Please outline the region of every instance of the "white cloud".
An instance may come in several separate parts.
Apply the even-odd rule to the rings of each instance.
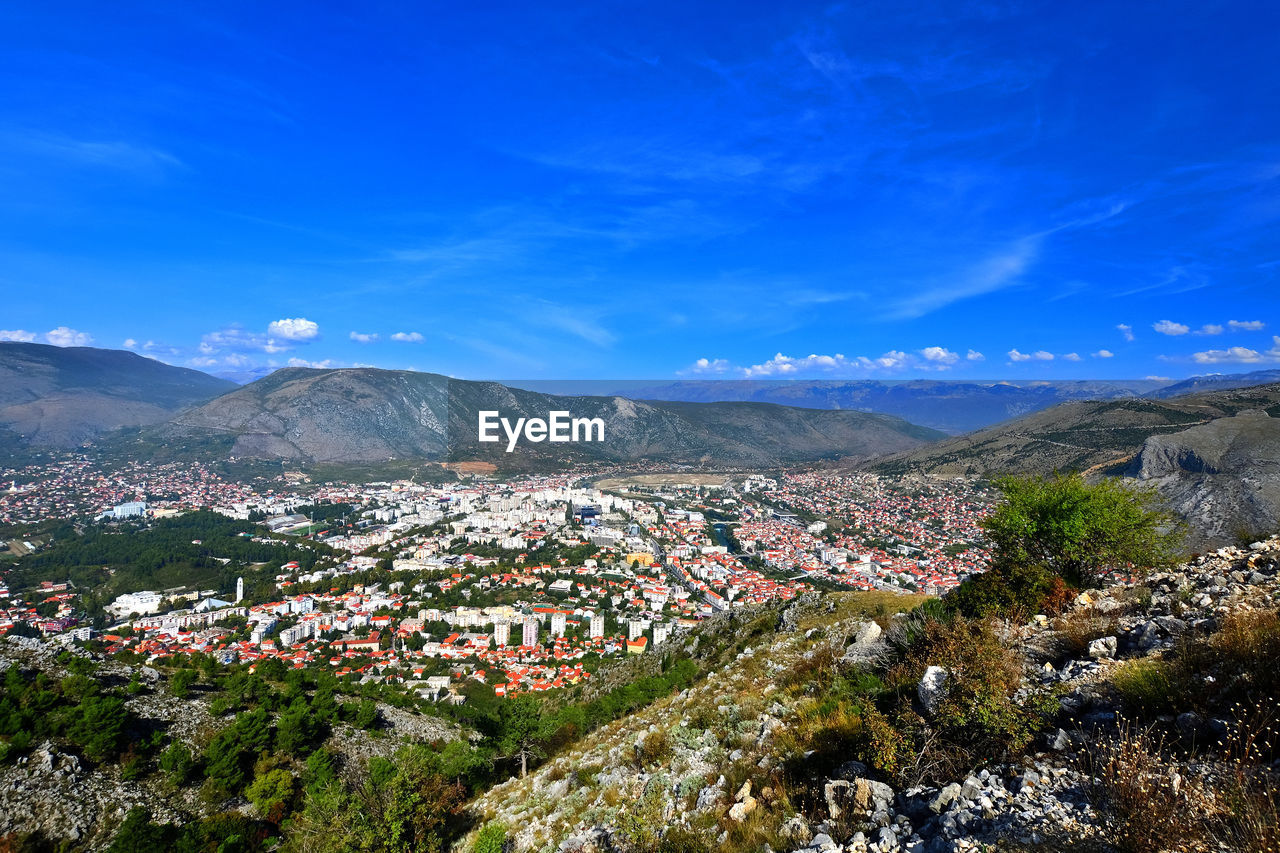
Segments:
[[[380,336],[376,333],[362,333],[354,331],[349,332],[349,338],[354,341],[361,343],[370,343],[378,340]]]
[[[338,366],[333,360],[327,359],[320,361],[313,361],[295,357],[291,357],[287,363],[291,367],[304,367],[325,369]]]
[[[697,359],[692,365],[682,371],[678,371],[679,375],[702,374],[722,374],[731,369],[731,365],[728,360],[719,358],[713,359],[704,358]]]
[[[419,332],[414,331],[410,332],[397,332],[391,335],[391,340],[399,342],[405,342],[418,343],[425,340],[424,336]]]
[[[73,329],[66,326],[60,326],[46,333],[44,337],[47,342],[53,345],[61,347],[75,347],[88,346],[94,341],[90,334]]]
[[[123,347],[127,349],[134,349],[138,347],[138,341],[132,338],[127,338],[123,343]]]
[[[1169,320],[1162,320],[1152,325],[1152,329],[1161,334],[1171,336],[1178,336],[1187,334],[1190,330],[1189,326]]]
[[[293,341],[309,341],[315,339],[319,333],[318,324],[305,318],[284,318],[270,323],[268,327],[268,335]]]
[[[981,361],[985,360],[984,354],[969,348],[966,359],[970,361]]]
[[[19,329],[17,330],[0,330],[0,341],[29,342],[34,342],[37,337],[36,333]]]
[[[1092,353],[1092,357],[1097,358],[1101,358],[1105,359],[1114,357],[1114,353],[1106,349],[1100,349],[1099,351]]]
[[[1144,378],[1149,381],[1170,382],[1172,377],[1154,375],[1149,375]]]
[[[1272,347],[1264,353],[1247,347],[1229,347],[1224,350],[1207,350],[1203,352],[1192,353],[1192,360],[1198,364],[1257,364],[1261,361],[1280,361],[1280,334],[1271,337]]]
[[[937,346],[924,347],[920,352],[927,361],[932,362],[941,369],[954,364],[959,358],[958,354],[943,347]]]
[[[1135,340],[1135,336],[1130,325],[1121,323],[1123,324],[1117,324],[1116,329],[1120,331],[1126,341],[1131,342]]]
[[[1063,355],[1063,359],[1068,361],[1077,362],[1081,361],[1081,357],[1076,352],[1071,352]]]
[[[1201,335],[1214,336],[1222,334],[1224,330],[1224,326],[1217,324],[1206,324],[1193,334]]]
[[[1054,354],[1042,350],[1031,353],[1023,353],[1015,348],[1008,352],[1008,356],[1011,362],[1023,362],[1032,360],[1049,361],[1054,360]]]
[[[831,355],[812,354],[803,358],[796,358],[777,353],[774,357],[763,363],[741,369],[745,377],[793,374],[803,370],[811,370],[816,369],[829,370],[845,366],[855,367],[855,363],[848,360],[841,354]]]
[[[1230,320],[1227,324],[1231,331],[1259,331],[1265,328],[1265,323],[1261,321],[1244,321]]]

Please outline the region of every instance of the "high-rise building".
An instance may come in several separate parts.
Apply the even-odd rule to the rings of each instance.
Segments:
[[[494,638],[497,647],[503,648],[508,645],[510,638],[510,623],[504,619],[500,619],[495,622]]]
[[[643,635],[649,624],[644,620],[634,619],[629,621],[628,640],[633,641]]]
[[[236,585],[236,592],[234,602],[238,603],[244,598],[244,582],[243,577],[238,577]]]
[[[660,624],[656,623],[653,626],[653,641],[655,646],[660,645],[666,641],[670,633],[670,625],[664,623]]]
[[[590,624],[590,638],[603,638],[605,631],[605,619],[603,614],[596,614],[591,617]]]
[[[527,617],[523,624],[523,629],[522,646],[533,647],[538,645],[539,624],[536,618],[532,617]]]
[[[566,614],[557,610],[551,616],[551,633],[552,637],[563,637],[566,632]]]

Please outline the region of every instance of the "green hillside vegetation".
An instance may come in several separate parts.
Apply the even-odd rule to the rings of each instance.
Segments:
[[[296,561],[306,570],[333,553],[325,544],[302,542],[280,538],[269,544],[250,539],[268,536],[261,526],[208,511],[194,511],[168,519],[87,525],[79,532],[69,523],[53,529],[51,547],[13,562],[7,581],[15,589],[30,589],[42,581],[71,581],[82,595],[81,606],[93,614],[120,593],[142,589],[197,588],[234,589],[236,577],[246,576],[246,594],[274,597],[274,576],[285,562]]]

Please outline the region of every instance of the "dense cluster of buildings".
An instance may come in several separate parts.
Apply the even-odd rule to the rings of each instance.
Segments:
[[[397,683],[428,698],[460,702],[470,681],[485,681],[500,695],[557,688],[587,678],[600,658],[646,653],[713,612],[791,598],[816,586],[941,592],[982,566],[986,557],[977,525],[989,498],[966,482],[893,483],[865,474],[799,473],[773,478],[751,475],[716,486],[692,485],[601,491],[572,476],[427,485],[408,482],[316,485],[282,477],[258,487],[225,482],[197,466],[133,466],[108,474],[85,462],[63,461],[13,487],[0,508],[10,518],[56,512],[107,523],[203,508],[261,525],[263,536],[309,537],[335,548],[339,556],[309,571],[288,562],[268,583],[277,600],[245,600],[243,579],[233,590],[134,590],[122,594],[106,608],[107,624],[97,624],[109,649],[158,657],[204,651],[226,661],[280,660],[290,667],[322,666],[359,679]],[[43,633],[84,639],[93,633],[76,606],[76,591],[50,581],[21,600],[0,584],[0,633],[20,624]],[[304,507],[341,506],[318,521]]]

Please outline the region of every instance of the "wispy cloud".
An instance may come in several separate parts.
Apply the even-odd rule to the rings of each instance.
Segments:
[[[4,341],[23,342],[28,343],[35,342],[37,338],[37,334],[26,330],[18,329],[14,330],[0,330],[0,340]]]
[[[1120,331],[1125,341],[1132,342],[1135,340],[1135,336],[1132,326],[1128,324],[1120,323],[1122,324],[1117,324],[1116,329]]]
[[[356,342],[365,344],[377,341],[379,337],[378,333],[363,333],[355,331],[351,331],[349,334],[349,339]]]
[[[998,254],[989,257],[959,276],[957,280],[904,297],[892,305],[886,316],[890,319],[915,319],[938,310],[959,301],[995,292],[1014,284],[1036,258],[1039,240],[1029,238],[1017,241]]]
[[[39,157],[84,167],[98,167],[120,171],[153,174],[185,166],[177,156],[161,148],[124,140],[95,140],[33,130],[21,131],[10,131],[0,134],[0,147],[21,153],[27,157]]]
[[[413,343],[420,343],[426,339],[420,332],[414,331],[405,332],[402,331],[393,333],[390,337],[391,341]]]

